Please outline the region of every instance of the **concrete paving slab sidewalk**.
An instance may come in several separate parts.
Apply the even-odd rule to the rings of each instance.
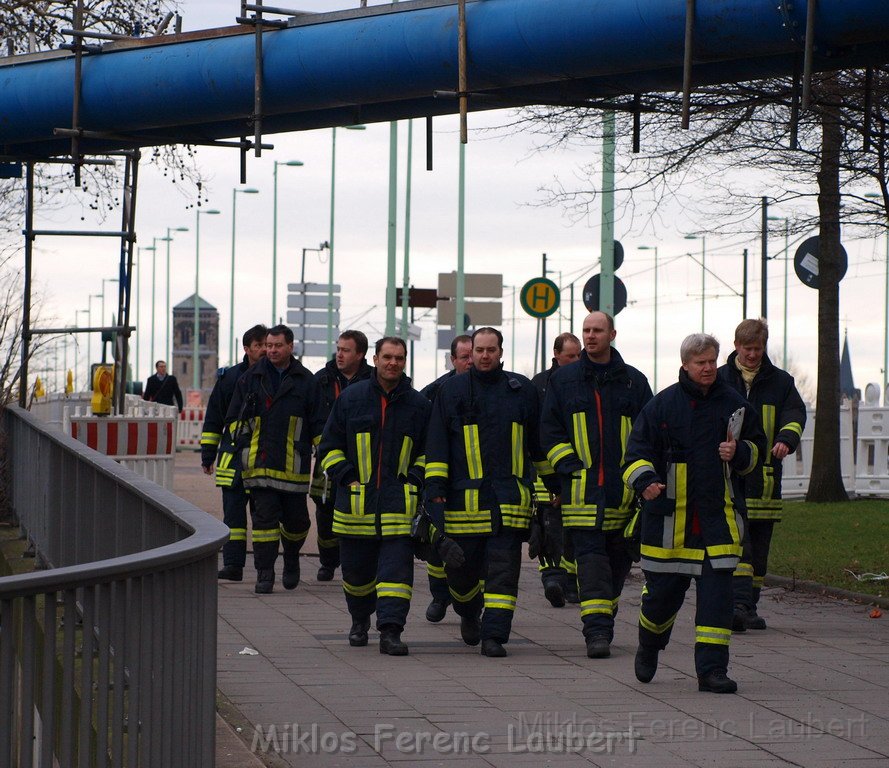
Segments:
[[[668,767],[721,765],[730,768],[786,766],[881,768],[889,763],[889,618],[871,619],[865,606],[772,588],[765,591],[761,610],[770,628],[733,636],[731,674],[740,684],[737,696],[698,693],[693,664],[693,589],[677,621],[670,647],[662,655],[658,674],[648,686],[635,681],[633,666],[641,578],[635,572],[622,598],[611,659],[589,660],[585,655],[577,606],[553,609],[543,597],[534,563],[523,566],[517,614],[507,659],[488,659],[459,641],[459,622],[451,610],[440,625],[428,624],[423,615],[429,597],[424,568],[417,563],[412,611],[403,637],[412,649],[408,658],[380,656],[373,630],[368,648],[349,648],[346,637],[350,623],[339,580],[321,584],[314,579],[317,561],[309,555],[303,559],[303,582],[291,593],[279,586],[272,595],[255,596],[250,563],[243,582],[219,584],[218,688],[225,725],[217,765],[298,766],[305,768],[456,765],[462,767],[537,766]],[[210,513],[221,517],[219,493],[200,471],[197,454],[183,453],[177,459],[177,492]],[[304,551],[317,552],[311,536]],[[258,655],[241,655],[243,648],[255,649]]]

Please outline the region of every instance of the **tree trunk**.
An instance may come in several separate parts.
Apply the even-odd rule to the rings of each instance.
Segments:
[[[817,175],[820,222],[819,229],[818,376],[812,469],[806,500],[813,502],[834,502],[848,499],[841,476],[839,409],[840,404],[839,309],[840,245],[840,155],[843,139],[840,122],[839,85],[835,75],[829,75],[822,81],[821,98],[822,147],[820,167]]]

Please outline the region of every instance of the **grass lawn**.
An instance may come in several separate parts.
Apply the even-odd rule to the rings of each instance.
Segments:
[[[889,573],[889,500],[861,500],[843,503],[817,504],[801,502],[785,502],[783,521],[775,526],[768,569],[771,574],[818,582],[829,586],[876,595],[889,595],[889,581],[858,581],[844,570],[848,569],[857,573]]]

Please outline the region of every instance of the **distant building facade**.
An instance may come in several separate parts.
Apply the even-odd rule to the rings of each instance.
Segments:
[[[183,391],[193,388],[193,340],[195,295],[193,294],[173,308],[173,356],[171,372],[176,376]],[[197,297],[199,317],[199,327],[198,348],[200,367],[200,386],[205,404],[216,379],[216,375],[219,365],[218,345],[219,341],[219,314],[216,308],[204,299]]]

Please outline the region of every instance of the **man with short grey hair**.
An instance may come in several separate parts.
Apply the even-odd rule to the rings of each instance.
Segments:
[[[766,444],[758,416],[742,396],[716,377],[719,342],[707,334],[691,334],[682,342],[680,380],[651,399],[634,423],[625,455],[624,482],[642,497],[641,522],[641,564],[646,580],[639,617],[639,644],[635,661],[635,675],[640,682],[649,683],[657,671],[658,653],[668,645],[672,627],[692,578],[697,579],[695,659],[699,690],[717,693],[735,693],[738,685],[727,676],[733,611],[732,574],[740,559],[744,523],[733,497],[733,474],[744,476],[753,471]]]

